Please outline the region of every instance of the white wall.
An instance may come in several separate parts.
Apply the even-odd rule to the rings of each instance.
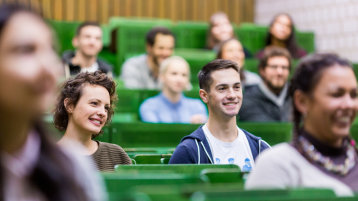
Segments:
[[[259,24],[268,25],[271,20],[276,13],[285,12],[291,15],[298,30],[304,30],[313,31],[315,34],[315,40],[316,50],[320,52],[335,52],[344,57],[349,59],[354,62],[358,62],[358,0],[256,0],[255,13],[255,23]]]

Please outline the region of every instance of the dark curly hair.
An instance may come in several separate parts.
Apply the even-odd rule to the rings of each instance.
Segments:
[[[114,81],[104,73],[97,71],[92,73],[84,72],[86,73],[81,73],[65,82],[62,87],[61,93],[59,96],[54,115],[54,123],[56,128],[61,131],[65,131],[67,129],[68,121],[68,113],[65,107],[64,101],[66,98],[69,100],[68,104],[76,106],[77,103],[82,95],[82,91],[84,84],[97,85],[102,86],[108,90],[110,97],[110,107],[108,111],[108,115],[106,123],[107,125],[111,120],[111,118],[114,112],[114,106],[117,99],[116,89],[116,85]],[[91,137],[95,137],[99,134],[95,134]]]

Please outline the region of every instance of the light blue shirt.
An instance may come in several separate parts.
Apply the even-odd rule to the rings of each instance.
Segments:
[[[186,97],[182,94],[180,99],[177,103],[173,103],[168,100],[161,92],[159,95],[147,99],[140,105],[140,114],[142,121],[146,122],[159,123],[190,123],[191,117],[197,114],[203,115],[207,120],[207,110],[204,104],[198,99],[190,98]]]

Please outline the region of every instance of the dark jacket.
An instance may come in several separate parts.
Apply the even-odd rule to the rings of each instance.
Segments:
[[[184,137],[176,148],[168,164],[214,164],[210,147],[203,130],[201,125],[199,128],[189,135]],[[266,142],[246,131],[241,129],[245,134],[251,149],[251,151],[254,161],[260,152],[270,147]]]
[[[274,93],[267,91],[261,82],[260,84],[256,85],[250,86],[245,87],[244,97],[242,105],[238,117],[239,121],[256,122],[288,122],[293,118],[291,117],[292,111],[292,106],[291,99],[288,93],[288,88],[282,91],[283,98],[280,104],[276,98],[279,98],[272,94]]]
[[[66,77],[68,77],[76,75],[81,72],[81,67],[77,65],[73,65],[71,61],[74,56],[75,56],[75,52],[71,50],[68,50],[63,53],[62,59],[65,65]],[[100,71],[107,74],[112,74],[112,66],[104,61],[99,59],[97,59],[98,66]],[[69,76],[68,74],[67,72],[69,72]]]

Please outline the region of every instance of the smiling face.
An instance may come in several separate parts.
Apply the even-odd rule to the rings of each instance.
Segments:
[[[8,22],[1,35],[0,42],[0,109],[3,115],[9,114],[32,118],[46,111],[54,102],[57,77],[61,75],[61,64],[54,49],[52,34],[50,30],[44,22],[35,15],[25,12],[19,12],[13,16]]]
[[[69,126],[76,128],[79,133],[83,133],[91,135],[98,134],[106,123],[108,116],[108,111],[110,107],[110,97],[109,93],[106,88],[102,87],[103,86],[95,85],[85,84],[82,89],[80,98],[75,106],[71,105],[66,108],[69,114]],[[66,104],[66,98],[65,100],[65,106]]]
[[[180,93],[188,87],[189,81],[189,70],[187,64],[183,62],[179,61],[174,61],[169,64],[169,65],[165,71],[160,77],[163,83],[163,90],[167,90],[172,94],[176,94]]]
[[[74,38],[73,43],[74,47],[76,47],[78,51],[80,51],[84,56],[89,57],[96,57],[99,52],[101,51],[102,47],[102,31],[100,27],[96,26],[88,25],[90,26],[86,26],[81,29],[79,35]]]
[[[238,113],[241,107],[242,101],[242,93],[240,79],[240,74],[232,68],[224,69],[215,71],[211,73],[211,78],[213,82],[211,83],[210,87],[210,91],[208,92],[200,88],[200,95],[203,101],[207,104],[209,111],[209,116],[214,116],[217,118],[222,118],[229,119],[235,117]]]
[[[173,54],[175,42],[174,37],[171,35],[166,35],[158,33],[155,37],[155,41],[153,45],[154,46],[147,45],[147,52],[148,54],[151,58],[154,64],[159,65],[160,65],[162,61],[169,57]]]
[[[348,67],[344,67],[337,65],[328,68],[322,72],[322,75],[311,95],[306,96],[304,103],[305,103],[301,110],[302,113],[306,113],[304,120],[304,128],[310,133],[318,139],[332,146],[340,147],[341,146],[343,138],[349,135],[352,122],[353,122],[358,108],[357,89],[357,82],[353,70]]]
[[[222,46],[222,59],[225,59],[233,61],[237,63],[240,68],[242,68],[244,64],[245,56],[243,48],[240,42],[236,40],[231,40]]]
[[[259,71],[262,78],[267,87],[273,92],[277,94],[277,93],[281,93],[280,92],[286,83],[288,79],[290,71],[290,64],[288,58],[287,58],[283,56],[273,56],[273,57],[268,58],[266,67],[260,69]]]

